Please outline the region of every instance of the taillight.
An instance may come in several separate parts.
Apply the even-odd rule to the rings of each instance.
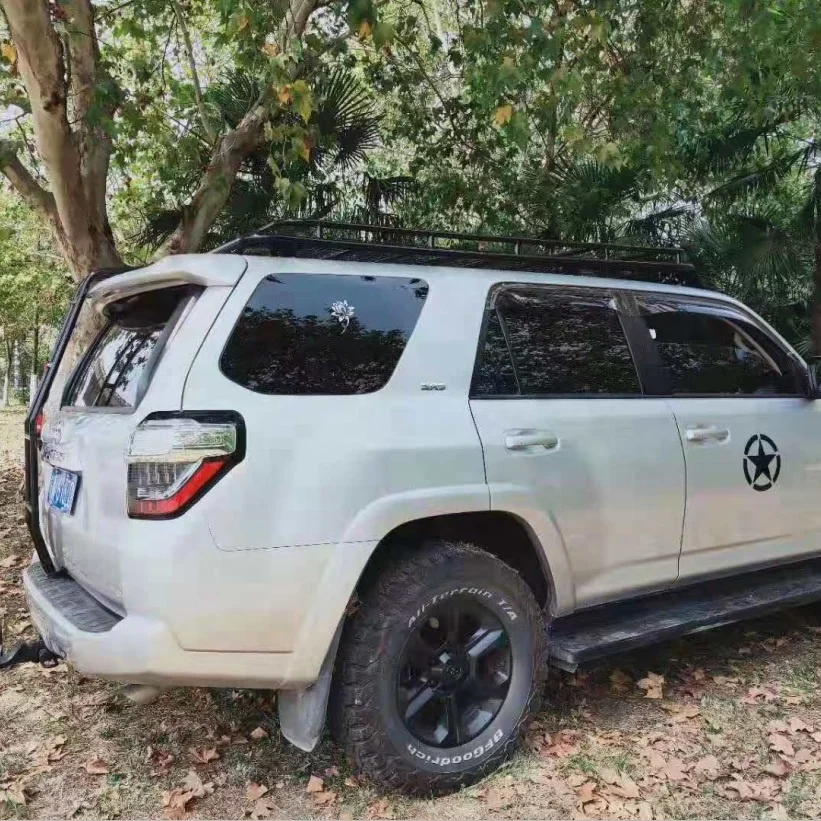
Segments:
[[[225,412],[197,412],[188,414],[155,414],[143,421],[134,432],[127,457],[128,473],[128,513],[131,518],[169,518],[179,515],[195,502],[242,458],[244,450],[242,419],[236,414]]]
[[[41,437],[42,431],[44,425],[45,417],[44,412],[41,410],[35,418],[34,426],[35,434],[38,438]]]

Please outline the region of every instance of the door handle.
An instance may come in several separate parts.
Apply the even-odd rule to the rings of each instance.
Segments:
[[[698,443],[713,440],[721,442],[726,441],[730,435],[729,429],[723,428],[716,426],[695,426],[686,428],[686,437],[688,441]]]
[[[522,430],[518,431],[512,431],[504,435],[504,442],[506,449],[513,451],[520,451],[532,449],[537,449],[552,450],[557,448],[559,444],[559,440],[556,436],[543,431],[531,430]]]

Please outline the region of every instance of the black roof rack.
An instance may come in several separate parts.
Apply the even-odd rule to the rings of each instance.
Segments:
[[[254,233],[241,237],[215,249],[213,253],[231,253],[336,260],[497,269],[533,272],[556,273],[640,280],[680,285],[699,286],[699,281],[694,266],[683,261],[684,249],[609,243],[571,242],[549,239],[474,234],[315,220],[287,220],[270,223]]]

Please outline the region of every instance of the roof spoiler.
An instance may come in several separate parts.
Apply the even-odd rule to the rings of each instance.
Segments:
[[[102,312],[109,303],[123,299],[138,293],[181,285],[193,285],[203,287],[220,286],[233,287],[244,273],[247,263],[243,258],[202,254],[167,256],[148,266],[110,277],[92,286],[88,294],[88,300],[98,312]]]

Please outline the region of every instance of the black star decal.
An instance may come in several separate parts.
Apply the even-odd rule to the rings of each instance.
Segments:
[[[747,481],[756,491],[762,491],[770,489],[778,478],[781,466],[781,457],[773,440],[764,434],[758,434],[751,437],[745,446],[744,459],[744,473]]]

